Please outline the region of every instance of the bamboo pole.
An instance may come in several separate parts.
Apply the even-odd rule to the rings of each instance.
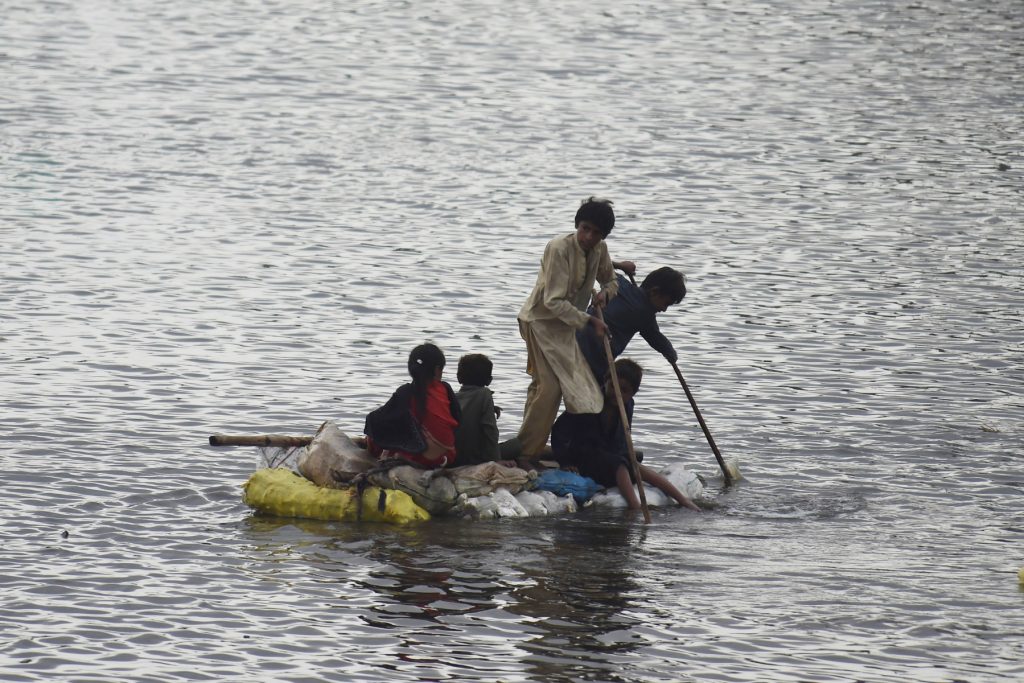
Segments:
[[[209,437],[209,445],[214,446],[248,446],[271,447],[296,447],[308,445],[312,440],[313,436],[293,436],[273,434],[257,435],[236,435],[214,434]]]
[[[615,367],[615,362],[612,352],[607,331],[603,338],[605,351],[609,366],[611,379],[619,410],[620,419],[624,432],[626,440],[628,455],[638,491],[641,508],[645,522],[649,524],[651,520],[649,508],[647,503],[644,485],[631,436],[631,430]],[[603,314],[600,306],[594,305],[597,318],[604,323]]]
[[[735,478],[733,474],[727,466],[709,430],[693,396],[683,376],[676,363],[672,362],[671,364],[694,412],[700,426],[713,452],[722,471],[726,485],[730,485],[734,482]]]

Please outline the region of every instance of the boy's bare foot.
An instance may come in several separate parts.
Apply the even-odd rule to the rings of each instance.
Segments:
[[[514,461],[518,467],[527,471],[531,470],[536,469],[534,461],[530,458],[526,456],[520,456]]]

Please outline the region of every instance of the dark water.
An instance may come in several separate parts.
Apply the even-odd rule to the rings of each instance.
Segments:
[[[940,2],[877,2],[602,4],[181,2],[5,3],[0,20],[0,483],[0,679],[7,681],[385,680],[622,681],[1014,681],[1024,677],[1024,598],[1016,574],[1024,564],[1023,288],[1024,4]],[[502,431],[516,430],[527,383],[514,314],[531,287],[545,240],[571,229],[576,203],[592,193],[615,199],[619,222],[608,243],[615,257],[637,260],[641,273],[669,264],[688,273],[690,294],[661,318],[721,450],[739,460],[747,481],[727,491],[712,478],[705,515],[660,509],[649,526],[620,512],[586,511],[572,518],[474,523],[447,521],[412,530],[255,518],[239,500],[254,454],[204,446],[210,432],[310,433],[328,417],[357,433],[364,415],[404,380],[404,357],[414,344],[433,339],[454,359],[471,350],[493,357]],[[682,461],[713,478],[717,467],[670,368],[638,338],[627,353],[647,367],[634,438],[653,464]]]

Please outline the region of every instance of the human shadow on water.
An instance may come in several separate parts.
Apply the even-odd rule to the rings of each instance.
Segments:
[[[471,522],[441,519],[424,524],[401,527],[378,523],[349,523],[253,516],[246,523],[250,531],[259,538],[255,549],[266,558],[301,558],[310,576],[321,581],[335,581],[344,585],[347,598],[357,593],[366,596],[364,619],[368,625],[386,628],[411,621],[436,622],[445,615],[469,613],[494,608],[494,593],[503,589],[491,570],[492,560],[480,558],[485,548],[498,549],[509,532],[490,525],[493,535]]]
[[[573,516],[475,522],[448,519],[402,528],[379,524],[350,524],[254,517],[247,524],[262,558],[297,565],[321,586],[335,582],[348,605],[358,602],[360,619],[367,628],[389,632],[400,640],[396,655],[422,652],[437,636],[447,639],[452,650],[432,660],[434,666],[457,667],[469,664],[483,674],[481,659],[500,650],[502,663],[530,672],[530,680],[621,680],[609,660],[635,652],[647,642],[629,631],[641,621],[629,611],[650,612],[635,600],[645,592],[635,576],[644,571],[633,550],[643,547],[648,531],[639,514],[607,509],[587,510]],[[511,636],[500,641],[473,642],[482,635],[494,632]]]
[[[544,529],[548,542],[530,560],[517,563],[516,568],[527,581],[512,592],[517,601],[508,607],[509,611],[531,619],[539,635],[520,647],[529,654],[523,660],[538,680],[620,680],[609,659],[635,651],[645,642],[629,633],[638,620],[628,614],[632,607],[647,611],[634,600],[643,590],[635,576],[641,572],[635,550],[643,546],[648,530],[637,512],[604,510],[586,512]]]

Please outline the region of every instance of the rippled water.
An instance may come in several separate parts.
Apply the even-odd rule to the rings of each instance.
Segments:
[[[1024,598],[1015,575],[1024,564],[1023,174],[1024,13],[1020,2],[586,3],[107,2],[6,3],[0,15],[0,438],[4,501],[0,527],[0,676],[3,680],[1003,681],[1024,678]],[[477,523],[443,521],[414,530],[257,518],[241,503],[239,487],[256,463],[253,452],[205,446],[210,432],[310,433],[328,417],[353,431],[404,377],[404,357],[414,344],[431,338],[453,359],[472,350],[493,357],[502,431],[516,430],[527,383],[514,314],[531,287],[545,240],[571,229],[576,203],[590,193],[614,198],[620,221],[608,242],[615,257],[636,259],[642,273],[669,264],[689,274],[689,296],[661,319],[724,455],[738,458],[747,480],[728,491],[712,479],[705,515],[659,509],[651,526],[617,512],[587,511],[571,518]],[[627,352],[649,369],[638,398],[636,441],[654,465],[681,460],[712,478],[717,466],[670,369],[638,339]]]

